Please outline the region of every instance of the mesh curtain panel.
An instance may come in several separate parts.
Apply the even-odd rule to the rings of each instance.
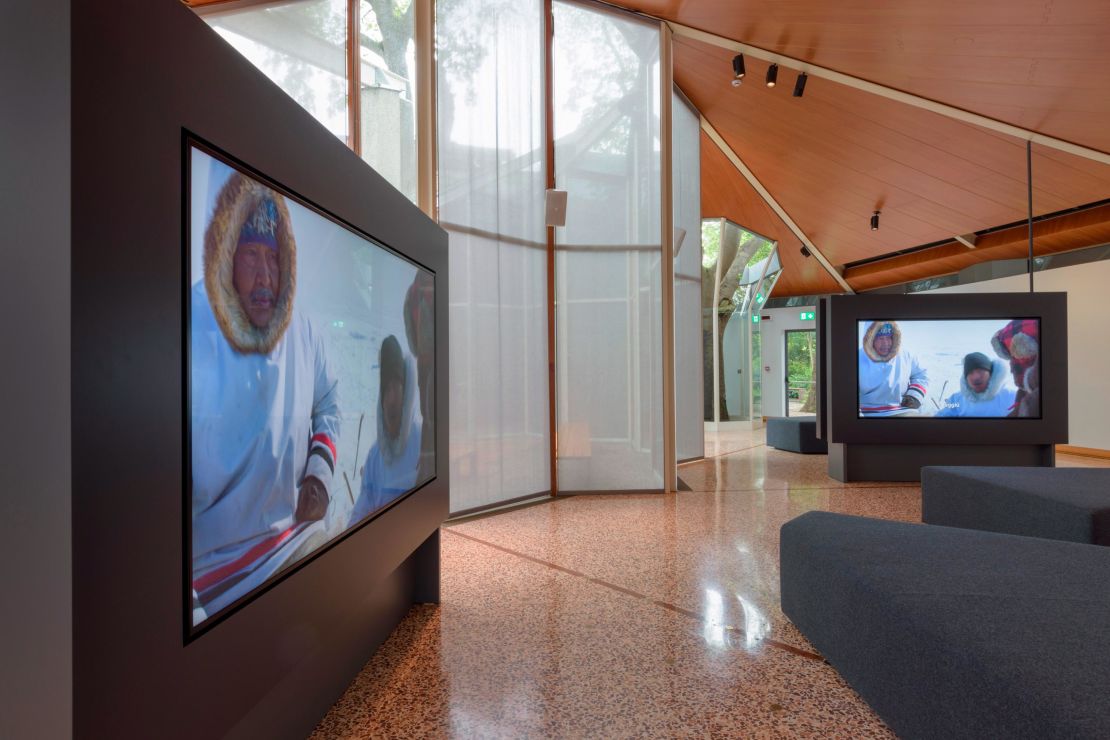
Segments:
[[[557,187],[568,191],[566,228],[557,229],[556,292],[558,475],[560,491],[661,489],[663,485],[662,336],[660,205],[660,38],[658,25],[567,1],[554,3],[553,90]]]
[[[547,369],[546,240],[543,206],[546,178],[544,125],[544,29],[542,3],[516,0],[443,0],[437,4],[439,217],[449,234],[450,270],[451,394],[450,459],[452,512],[466,511],[550,490],[549,392]]]

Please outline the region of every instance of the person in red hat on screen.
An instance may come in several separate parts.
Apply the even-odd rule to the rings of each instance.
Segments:
[[[1017,417],[1040,417],[1039,324],[1035,319],[1016,319],[1009,322],[992,337],[992,346],[999,357],[1010,362],[1010,368],[1014,383],[1018,389],[1015,402],[1009,415]]]

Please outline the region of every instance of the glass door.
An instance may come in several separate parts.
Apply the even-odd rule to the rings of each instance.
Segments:
[[[814,329],[785,331],[785,369],[785,410],[787,416],[800,416],[815,415],[817,398],[815,391],[816,333]]]

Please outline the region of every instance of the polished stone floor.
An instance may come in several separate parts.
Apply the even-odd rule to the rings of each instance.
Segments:
[[[442,605],[415,607],[320,724],[313,738],[528,738],[888,737],[891,732],[783,616],[779,608],[778,532],[785,520],[815,509],[919,522],[921,489],[916,484],[840,484],[825,475],[825,456],[802,456],[767,448],[759,430],[721,434],[707,442],[707,459],[680,467],[680,475],[694,490],[668,495],[597,495],[570,497],[444,527]],[[1099,464],[1082,458],[1061,458],[1060,464]]]

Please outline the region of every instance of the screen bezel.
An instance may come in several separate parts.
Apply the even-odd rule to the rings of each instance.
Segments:
[[[185,645],[190,643],[316,560],[390,510],[438,480],[439,461],[438,434],[432,436],[434,461],[432,476],[364,517],[313,551],[197,625],[192,624],[192,506],[191,393],[191,252],[192,236],[191,219],[192,150],[196,149],[267,186],[310,211],[429,274],[433,283],[433,316],[437,313],[439,289],[436,271],[317,204],[193,132],[183,128],[181,141],[182,173],[181,209],[182,219],[182,343],[183,475],[182,516],[183,530],[182,607]],[[439,321],[433,323],[433,347],[439,344]],[[433,423],[441,416],[437,401]],[[433,367],[433,378],[438,373]]]
[[[977,420],[989,420],[1034,421],[1043,419],[1043,401],[1039,402],[1038,416],[964,417],[955,416],[951,417],[923,416],[908,415],[900,416],[895,415],[882,417],[876,416],[865,416],[859,411],[860,405],[858,366],[857,368],[856,397],[857,418],[878,421],[905,420],[915,423],[931,419],[946,422],[957,422],[964,423]],[[1038,343],[1043,335],[1041,328],[1041,320],[1039,316],[1022,316],[1000,317],[995,316],[953,317],[938,318],[932,317],[899,317],[865,317],[857,319],[857,337],[856,348],[858,354],[859,344],[859,330],[862,324],[869,324],[877,321],[908,322],[941,321],[946,322],[969,321],[996,321],[1008,322],[1016,320],[1032,320],[1038,322]],[[1000,359],[995,356],[990,359]]]
[[[829,297],[826,320],[828,325],[827,380],[829,441],[835,444],[932,445],[1034,445],[1067,443],[1068,431],[1067,293],[939,293],[935,294],[837,295]],[[951,419],[928,417],[900,424],[891,424],[887,418],[858,418],[858,321],[877,316],[935,320],[960,319],[1038,318],[1041,326],[1041,418],[1026,418],[1023,423],[1008,423],[1006,418],[968,418],[954,425]]]

